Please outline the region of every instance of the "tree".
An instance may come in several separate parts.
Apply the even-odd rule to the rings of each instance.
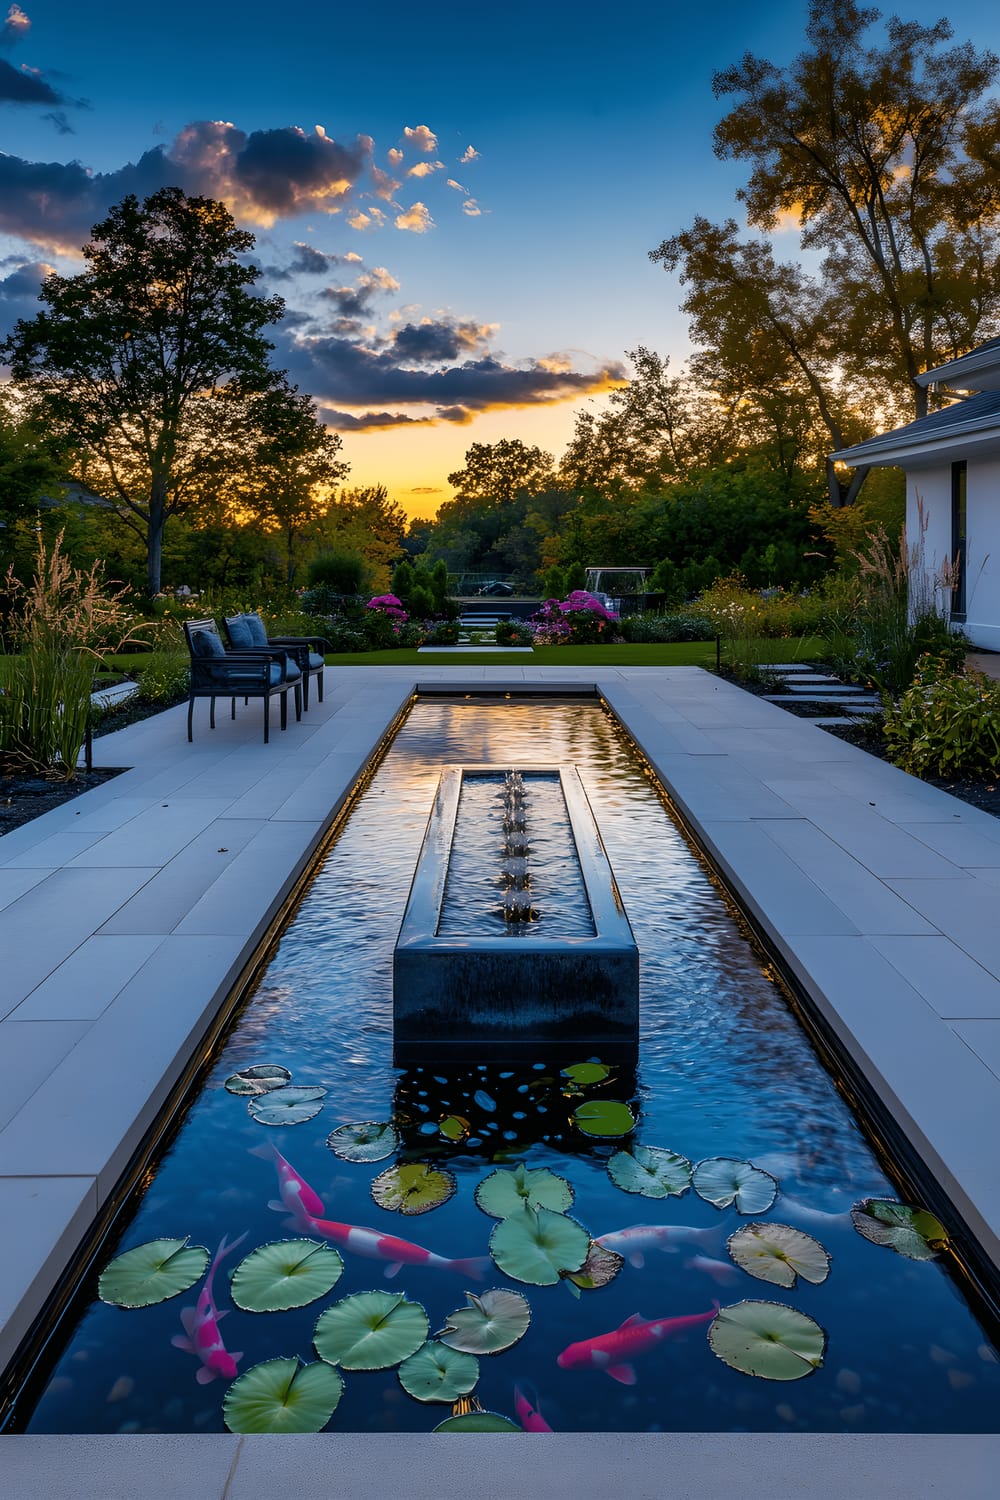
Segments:
[[[64,469],[65,453],[44,427],[6,388],[0,387],[0,556],[4,573],[14,554],[19,523],[36,514],[39,502],[44,498],[55,499],[64,489]]]
[[[282,299],[259,297],[250,291],[259,271],[237,260],[254,245],[253,235],[238,229],[223,203],[188,196],[171,186],[140,202],[130,194],[93,228],[91,242],[82,249],[87,268],[75,277],[48,276],[39,295],[46,308],[29,321],[21,320],[3,348],[16,384],[31,387],[53,431],[67,435],[84,451],[88,484],[111,499],[145,536],[148,591],[159,591],[164,526],[171,515],[198,502],[218,479],[220,442],[241,419],[241,402],[250,394],[265,390],[275,378],[268,365],[269,344],[260,331],[283,316]]]
[[[447,476],[460,501],[471,501],[496,506],[513,503],[519,496],[535,494],[553,481],[552,456],[537,447],[529,447],[518,439],[503,439],[493,444],[476,443],[465,453],[465,467]]]
[[[715,95],[738,101],[715,129],[716,155],[750,163],[750,180],[739,192],[751,226],[768,234],[791,221],[800,227],[802,248],[825,254],[815,278],[798,267],[777,266],[766,245],[735,245],[735,224],[717,229],[704,221],[650,253],[671,269],[683,263],[693,284],[699,274],[698,251],[712,237],[727,239],[707,287],[721,295],[728,277],[732,318],[721,320],[731,347],[740,323],[760,340],[774,374],[786,359],[798,391],[808,393],[827,429],[846,412],[874,408],[889,417],[925,415],[928,393],[915,382],[919,372],[964,352],[995,327],[1000,307],[1000,177],[1000,107],[984,96],[997,77],[998,58],[967,43],[948,47],[953,31],[946,19],[931,26],[889,18],[884,45],[871,44],[866,35],[881,14],[850,0],[811,0],[806,35],[809,47],[784,69],[749,53],[713,78]]]
[[[345,490],[331,503],[319,528],[324,545],[356,551],[364,557],[372,568],[373,587],[384,588],[388,582],[393,565],[403,553],[407,522],[406,514],[396,501],[390,498],[384,484]]]
[[[239,486],[239,508],[251,510],[264,529],[281,535],[284,549],[285,582],[293,584],[297,565],[296,544],[328,515],[332,488],[345,477],[350,466],[338,458],[342,443],[340,436],[326,428],[317,415],[311,398],[282,383],[247,401],[245,447],[254,453],[247,477]]]
[[[512,571],[522,578],[531,577],[538,565],[538,533],[524,523],[533,502],[555,484],[552,455],[536,447],[530,447],[517,439],[503,439],[494,444],[474,444],[465,454],[465,467],[447,477],[457,491],[456,498],[440,506],[427,546],[428,556],[445,561],[449,571],[457,573],[478,569]]]

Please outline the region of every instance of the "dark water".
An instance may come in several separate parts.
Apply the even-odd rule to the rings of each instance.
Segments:
[[[642,1268],[628,1264],[609,1286],[574,1299],[565,1286],[526,1288],[534,1320],[520,1344],[482,1360],[477,1395],[484,1407],[513,1416],[513,1385],[532,1393],[553,1430],[994,1432],[1000,1407],[1000,1365],[940,1262],[916,1263],[858,1237],[847,1212],[868,1195],[897,1196],[786,1005],[610,723],[595,704],[457,703],[419,702],[347,824],[117,1247],[184,1234],[213,1251],[223,1235],[248,1235],[235,1261],[254,1246],[294,1233],[266,1206],[276,1187],[274,1168],[248,1150],[271,1140],[324,1201],[329,1218],[404,1237],[449,1258],[484,1254],[492,1222],[473,1203],[473,1188],[497,1163],[547,1165],[575,1187],[574,1215],[596,1237],[638,1224],[707,1230],[707,1244],[683,1239],[673,1252],[647,1251]],[[777,1175],[782,1192],[766,1217],[813,1233],[833,1255],[828,1282],[785,1291],[726,1268],[725,1239],[743,1220],[688,1193],[660,1201],[624,1194],[609,1181],[604,1164],[618,1145],[583,1137],[572,1124],[559,1069],[584,1058],[540,1056],[530,1064],[399,1071],[391,1066],[391,955],[441,765],[521,762],[578,765],[620,887],[642,956],[642,1043],[637,1071],[619,1069],[609,1091],[640,1112],[635,1140],[700,1158],[747,1157]],[[224,1382],[196,1383],[197,1359],[170,1345],[195,1290],[138,1312],[92,1303],[72,1335],[27,1428],[32,1432],[221,1431]],[[825,1363],[809,1378],[781,1384],[730,1370],[711,1353],[702,1324],[638,1357],[636,1385],[618,1385],[597,1369],[559,1369],[555,1358],[568,1344],[611,1331],[636,1311],[651,1319],[698,1313],[746,1298],[786,1302],[815,1318],[829,1334]],[[302,1310],[260,1316],[232,1310],[221,1326],[228,1350],[243,1352],[239,1370],[279,1355],[312,1359],[312,1331],[320,1311],[343,1295],[376,1287],[397,1287],[425,1305],[433,1333],[463,1300],[469,1278],[447,1270],[406,1267],[389,1283],[381,1263],[344,1252],[346,1271],[330,1296]],[[390,1214],[371,1202],[369,1183],[387,1165],[341,1162],[324,1145],[329,1132],[344,1122],[388,1119],[401,1120],[404,1155],[446,1163],[458,1179],[458,1193],[442,1208],[417,1218]],[[263,1062],[287,1065],[298,1083],[321,1083],[331,1090],[315,1120],[280,1130],[257,1124],[221,1085],[235,1069]],[[449,1410],[410,1399],[391,1371],[345,1374],[346,1392],[330,1424],[332,1430],[429,1431]],[[459,1147],[442,1140],[436,1122],[456,1112],[469,1120],[472,1135]],[[219,1307],[229,1304],[222,1272],[215,1286]],[[484,1285],[516,1285],[491,1269]]]

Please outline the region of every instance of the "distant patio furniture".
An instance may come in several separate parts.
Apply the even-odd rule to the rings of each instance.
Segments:
[[[260,615],[254,611],[223,619],[224,629],[231,648],[237,650],[259,650],[277,648],[284,649],[301,674],[303,694],[303,709],[309,710],[309,682],[311,677],[317,677],[318,701],[323,703],[323,676],[325,664],[323,652],[327,644],[324,638],[317,636],[287,636],[269,637]]]
[[[287,692],[294,690],[297,716],[301,713],[300,685],[297,670],[294,677],[287,672],[288,660],[283,649],[248,651],[227,651],[213,619],[184,621],[184,630],[190,653],[190,682],[188,712],[188,741],[193,741],[193,711],[195,698],[210,698],[210,728],[215,729],[215,701],[217,697],[230,697],[232,701],[231,715],[234,719],[236,698],[262,697],[264,704],[264,743],[269,741],[270,699],[276,696],[280,697],[280,726],[283,731],[287,726]]]

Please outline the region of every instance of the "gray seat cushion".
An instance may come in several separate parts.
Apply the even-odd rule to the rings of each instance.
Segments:
[[[251,647],[267,647],[268,641],[265,627],[259,613],[248,613],[241,617],[246,623],[251,635]]]
[[[296,681],[301,677],[301,673],[300,669],[294,660],[291,657],[285,656],[285,672],[286,680],[291,681]]]
[[[233,647],[239,650],[250,650],[257,644],[247,616],[240,615],[232,618],[227,618],[226,624]]]
[[[308,662],[310,669],[315,669],[322,668],[325,664],[324,657],[310,650]]]
[[[224,645],[218,634],[213,631],[195,631],[191,637],[192,650],[196,656],[202,657],[223,658],[226,654]]]

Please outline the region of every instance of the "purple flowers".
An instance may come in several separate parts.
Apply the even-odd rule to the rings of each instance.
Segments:
[[[375,596],[368,603],[366,608],[382,614],[400,623],[405,623],[408,618],[407,612],[402,608],[401,601],[395,596],[390,594]]]
[[[536,642],[540,644],[589,643],[612,638],[617,619],[595,596],[583,590],[575,590],[563,601],[548,599],[532,618]]]

